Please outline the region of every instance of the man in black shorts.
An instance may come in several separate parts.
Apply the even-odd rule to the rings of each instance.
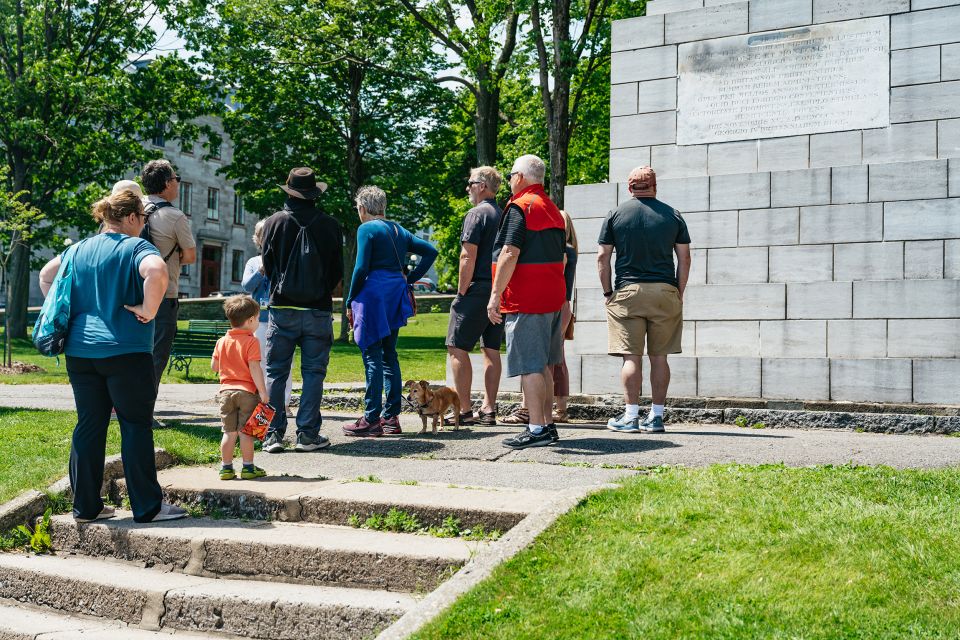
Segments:
[[[503,324],[491,324],[486,309],[492,286],[491,266],[493,249],[501,216],[495,197],[503,178],[493,167],[483,166],[472,170],[466,188],[473,207],[465,216],[461,238],[462,246],[459,263],[458,295],[451,307],[446,343],[450,357],[455,386],[460,398],[460,424],[496,425],[496,400],[501,374],[500,348],[503,337]],[[481,343],[484,362],[484,397],[479,416],[474,418],[471,402],[472,370],[469,354],[479,339]]]

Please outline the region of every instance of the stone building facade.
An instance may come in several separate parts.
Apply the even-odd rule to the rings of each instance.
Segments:
[[[606,355],[605,312],[595,265],[598,232],[604,216],[627,196],[625,178],[632,167],[649,164],[658,172],[659,198],[682,211],[692,236],[693,268],[685,297],[683,354],[672,358],[671,395],[960,404],[960,3],[955,0],[652,0],[645,16],[613,23],[610,183],[567,187],[564,204],[575,220],[582,252],[577,277],[577,330],[567,357],[577,392],[617,393],[621,360]],[[876,101],[867,90],[824,89],[830,108],[794,129],[794,135],[746,136],[732,128],[696,129],[683,89],[707,90],[703,84],[682,86],[688,71],[717,75],[706,61],[727,46],[766,46],[795,38],[804,53],[852,41],[850,32],[879,38],[868,53],[883,83]],[[869,126],[857,125],[866,114],[863,108],[840,114],[846,101],[862,99],[877,109]],[[785,101],[778,106],[781,118],[801,120],[801,104]],[[775,75],[772,84],[789,89],[793,76]],[[840,56],[837,74],[854,58]],[[761,85],[753,100],[769,92]],[[818,39],[820,33],[846,34]]]
[[[167,140],[160,136],[143,143],[146,147],[160,151],[177,169],[182,178],[179,200],[173,204],[188,214],[197,244],[197,262],[181,269],[179,292],[181,298],[206,297],[217,291],[240,291],[244,264],[249,258],[259,253],[252,241],[253,230],[259,218],[245,211],[241,198],[232,182],[216,172],[232,160],[233,147],[218,118],[204,117],[198,123],[209,125],[222,136],[222,143],[218,152],[208,159],[209,143],[202,138],[191,148],[181,147],[179,141]],[[31,278],[30,306],[39,305],[44,301],[37,282],[37,273],[32,273]]]

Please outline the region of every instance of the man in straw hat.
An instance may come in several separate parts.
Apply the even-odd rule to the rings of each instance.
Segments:
[[[607,312],[609,355],[623,357],[621,377],[625,393],[625,413],[608,421],[608,429],[623,432],[663,432],[663,412],[670,376],[667,355],[681,352],[682,318],[682,302],[691,264],[690,239],[686,225],[679,212],[657,199],[656,175],[652,168],[645,166],[631,170],[628,181],[632,197],[607,215],[599,235],[598,269]],[[647,418],[639,418],[639,398],[642,376],[642,359],[645,343],[651,369],[652,406]],[[611,254],[616,251],[616,284],[611,287]]]
[[[317,181],[313,171],[305,166],[291,169],[285,185],[278,185],[288,195],[283,208],[267,219],[263,228],[262,262],[264,274],[270,280],[269,316],[266,336],[267,388],[271,404],[276,410],[262,449],[270,453],[282,453],[287,421],[284,393],[296,346],[300,346],[303,387],[296,419],[297,431],[295,449],[304,453],[329,446],[329,440],[319,433],[322,422],[320,409],[326,372],[333,341],[332,314],[332,293],[341,281],[343,274],[342,252],[343,238],[339,223],[316,206],[316,199],[325,192],[327,185]]]

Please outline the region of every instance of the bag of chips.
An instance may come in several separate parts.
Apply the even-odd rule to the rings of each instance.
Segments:
[[[271,421],[276,411],[271,405],[260,402],[257,406],[241,430],[241,432],[258,440],[263,441]]]

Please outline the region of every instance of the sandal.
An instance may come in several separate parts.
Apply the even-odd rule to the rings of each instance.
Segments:
[[[490,412],[479,412],[479,414],[476,423],[477,425],[486,426],[496,426],[497,422],[497,415],[495,410]]]
[[[552,419],[553,423],[569,423],[569,418],[567,410],[560,411],[554,411],[552,414]]]
[[[504,424],[520,424],[525,425],[529,424],[530,417],[529,416],[529,411],[525,408],[519,408],[512,414],[500,420]]]
[[[473,414],[472,410],[460,414],[459,419],[459,426],[469,426],[476,425],[477,421]],[[453,416],[449,416],[444,418],[443,422],[444,426],[455,426],[456,424]]]

